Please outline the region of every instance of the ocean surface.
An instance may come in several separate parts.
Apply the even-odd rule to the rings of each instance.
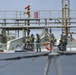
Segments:
[[[19,60],[9,61],[0,61],[0,75],[44,75],[44,73],[47,61],[47,57],[40,57],[36,58],[24,59]],[[66,56],[62,55],[64,56],[59,56],[60,63],[61,67],[62,75],[76,75],[76,55],[72,55]],[[50,67],[48,75],[57,75],[56,72],[55,66],[54,59],[53,59],[50,65]]]

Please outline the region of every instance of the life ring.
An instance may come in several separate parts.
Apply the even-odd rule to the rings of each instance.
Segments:
[[[53,44],[50,42],[45,44],[46,49],[49,50],[53,50],[54,44]],[[51,45],[51,48],[48,47],[49,43]]]

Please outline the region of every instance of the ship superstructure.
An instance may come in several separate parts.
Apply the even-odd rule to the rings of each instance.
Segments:
[[[40,32],[41,37],[44,37],[44,39],[42,39],[42,42],[45,42],[45,39],[50,38],[50,33],[49,35],[48,29],[50,29],[50,32],[52,28],[58,28],[62,29],[61,35],[62,34],[64,34],[69,38],[67,39],[71,41],[69,43],[73,41],[73,43],[75,43],[75,39],[72,36],[72,34],[75,34],[76,32],[71,32],[71,30],[69,29],[76,28],[75,23],[76,23],[75,20],[76,20],[75,15],[74,17],[72,13],[76,13],[75,12],[74,10],[70,10],[70,1],[68,0],[62,0],[62,10],[47,10],[31,11],[30,9],[30,5],[28,5],[25,9],[27,10],[23,11],[0,11],[0,25],[1,23],[0,30],[1,31],[0,38],[0,42],[2,43],[1,46],[3,50],[3,48],[9,50],[14,50],[17,44],[21,44],[25,42],[26,42],[26,39],[29,35],[30,36],[31,31],[35,29],[42,29],[42,33]],[[9,34],[14,34],[12,35]],[[73,44],[69,45],[70,46]]]
[[[52,61],[53,58],[55,63],[56,73],[58,75],[62,75],[61,71],[61,67],[59,59],[60,56],[65,55],[76,55],[76,40],[71,36],[74,34],[76,34],[76,32],[72,32],[71,30],[72,28],[76,28],[75,23],[76,25],[76,18],[73,13],[76,13],[76,11],[74,10],[70,10],[70,1],[68,0],[62,0],[62,10],[39,10],[31,11],[30,9],[30,5],[29,5],[24,8],[27,10],[23,11],[0,11],[0,32],[1,30],[0,37],[0,61],[1,65],[0,66],[0,73],[4,75],[8,75],[12,73],[10,72],[17,73],[14,75],[21,75],[27,72],[25,72],[25,70],[27,66],[27,71],[28,69],[27,65],[25,68],[24,64],[25,66],[29,61],[30,73],[28,70],[29,75],[31,72],[31,70],[33,71],[33,74],[35,74],[34,71],[31,69],[30,64],[31,64],[28,59],[26,63],[25,60],[22,59],[29,58],[32,58],[32,61],[36,59],[35,58],[39,57],[43,58],[39,60],[43,60],[42,65],[40,61],[39,63],[41,64],[36,64],[33,66],[38,65],[35,70],[40,66],[41,67],[45,62],[45,57],[46,55],[47,62],[46,67],[44,73],[44,75],[49,75],[49,70],[50,64]],[[62,30],[61,33],[62,34],[67,36],[68,41],[67,46],[67,50],[65,51],[58,51],[59,38],[58,40],[57,38],[56,44],[55,42],[54,48],[50,49],[52,50],[50,51],[47,50],[45,45],[47,42],[47,40],[50,40],[50,35],[52,32],[52,28],[58,29],[58,28]],[[41,52],[36,52],[36,42],[34,42],[34,51],[26,51],[28,52],[22,51],[22,46],[27,40],[27,39],[30,35],[32,30],[36,30],[35,31],[31,33],[33,33],[37,32],[37,34],[39,30],[43,30],[39,32],[39,33],[41,40]],[[18,46],[19,51],[16,51],[16,47]],[[9,66],[9,65],[13,63],[14,63],[13,65]],[[35,62],[37,63],[38,61],[36,60]],[[20,60],[18,63],[17,60]],[[37,70],[36,75],[38,72]],[[72,58],[71,60],[73,60]],[[53,70],[54,72],[54,69]]]

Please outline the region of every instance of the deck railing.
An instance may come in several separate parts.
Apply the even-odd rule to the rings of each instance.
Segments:
[[[11,50],[14,51],[14,50],[20,50],[23,49],[24,43],[13,43],[10,45],[10,50],[7,51],[11,51]],[[76,51],[76,42],[73,43],[69,42],[66,48],[67,51]],[[50,51],[46,49],[46,46],[44,45],[45,43],[40,43],[40,47],[42,51]],[[7,50],[7,44],[5,43],[4,44],[0,44],[0,50]],[[57,51],[57,50],[60,50],[58,49],[58,44],[57,44],[53,47],[53,49],[55,51],[55,50]],[[34,45],[34,51],[36,51],[37,50],[37,47],[36,46],[37,43],[34,43],[34,44],[32,43],[30,43]],[[30,45],[30,48],[28,47],[27,48],[29,48],[28,50],[31,51],[33,50],[31,49],[31,45]],[[50,48],[50,44],[48,45],[48,48]],[[28,43],[26,43],[28,45]],[[31,50],[30,49],[31,49]]]
[[[37,18],[62,18],[62,11],[60,10],[33,10],[35,11],[30,11],[31,15],[30,19],[31,18],[35,18],[35,16],[37,15]],[[0,11],[0,19],[6,19],[10,18],[13,19],[24,18],[28,18],[27,14],[23,14],[28,11]],[[76,10],[71,10],[70,13],[70,18],[76,18],[75,13],[76,15]],[[37,12],[38,12],[36,15],[35,14]]]

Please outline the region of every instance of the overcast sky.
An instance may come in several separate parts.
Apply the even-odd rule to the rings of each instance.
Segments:
[[[24,7],[29,4],[32,3],[31,8],[31,10],[61,10],[62,8],[62,0],[0,0],[0,11],[4,10],[8,10],[6,11],[11,10],[19,10],[17,11],[22,10],[24,10]],[[71,10],[76,10],[76,0],[70,0],[70,4]]]

